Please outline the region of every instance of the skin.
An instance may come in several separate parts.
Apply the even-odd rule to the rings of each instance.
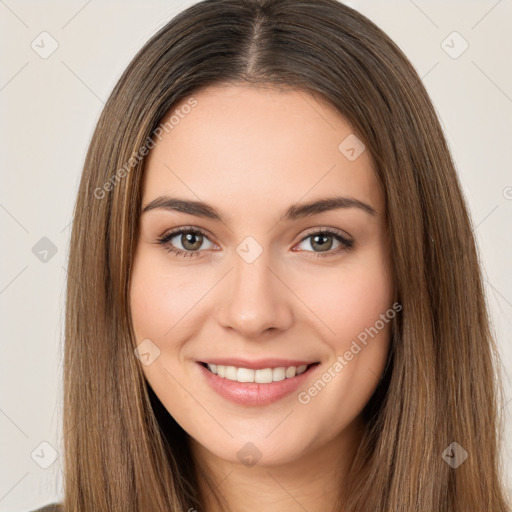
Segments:
[[[137,343],[149,338],[161,353],[151,364],[142,366],[146,379],[167,410],[190,436],[193,456],[208,471],[233,510],[242,511],[322,511],[331,510],[337,493],[352,461],[364,427],[360,413],[372,395],[383,372],[389,347],[391,322],[378,332],[308,404],[299,403],[296,392],[263,407],[234,404],[217,394],[203,379],[196,362],[213,357],[276,357],[320,361],[319,378],[348,349],[360,333],[371,326],[391,307],[394,293],[385,220],[385,203],[368,150],[351,162],[337,147],[354,129],[328,102],[305,91],[233,84],[210,87],[194,95],[198,105],[157,142],[148,157],[142,191],[142,207],[163,194],[209,203],[222,213],[223,222],[165,209],[152,209],[142,215],[131,281],[131,312]],[[293,204],[340,195],[355,198],[368,204],[377,211],[374,216],[358,208],[340,208],[293,221],[279,221],[280,214]],[[181,227],[204,229],[210,236],[190,242],[179,234],[167,245],[202,254],[192,258],[173,255],[155,241],[170,230]],[[324,253],[309,235],[321,232],[321,228],[332,228],[355,242],[351,249],[336,253],[341,244],[333,236],[329,257],[314,257]],[[264,252],[249,265],[235,250],[246,237],[252,235]],[[236,455],[250,441],[262,455],[256,465],[247,466]],[[209,498],[207,512],[219,511],[204,488]]]

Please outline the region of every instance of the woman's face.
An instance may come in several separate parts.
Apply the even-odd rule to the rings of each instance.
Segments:
[[[161,124],[168,122],[148,157],[143,186],[141,223],[131,282],[131,313],[142,367],[147,381],[169,413],[205,452],[230,462],[267,465],[289,462],[348,436],[378,383],[385,366],[391,330],[393,286],[385,225],[385,204],[369,155],[349,124],[329,104],[304,91],[221,85],[207,88],[176,107]],[[217,376],[201,363],[216,363]],[[322,201],[339,198],[328,207]],[[179,227],[184,233],[168,234]]]

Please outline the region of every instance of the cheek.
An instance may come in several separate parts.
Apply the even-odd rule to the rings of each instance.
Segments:
[[[130,291],[130,302],[133,325],[138,341],[143,338],[160,340],[176,334],[193,307],[207,290],[205,280],[197,279],[192,283],[190,273],[176,271],[170,272],[168,267],[162,266],[160,259],[141,251],[140,255],[135,261],[133,269]]]
[[[300,288],[297,293],[309,309],[313,312],[321,331],[326,333],[325,338],[337,350],[346,350],[346,346],[362,332],[374,324],[392,306],[393,294],[393,285],[387,265],[379,257],[375,257],[342,266],[338,270],[330,268],[325,272],[317,272],[313,279],[302,277],[296,281],[301,284]]]
[[[338,273],[332,273],[308,296],[312,309],[316,308],[324,324],[329,327],[330,332],[324,339],[332,355],[317,380],[299,396],[299,401],[309,413],[325,419],[321,423],[327,425],[331,422],[338,429],[342,429],[361,412],[375,390],[385,367],[390,344],[390,336],[392,323],[397,314],[393,304],[393,281],[385,261],[376,256],[367,260],[361,260],[351,268],[346,267]],[[320,287],[329,290],[323,294],[318,291]],[[332,431],[327,428],[326,435]]]
[[[131,287],[130,296],[132,320],[138,343],[143,338],[158,339],[168,330],[173,326],[173,320],[171,313],[173,311],[172,304],[172,294],[163,287],[160,283],[156,283],[151,274],[151,270],[147,271],[148,266],[144,272],[134,272],[134,276]]]
[[[188,393],[175,381],[184,382],[186,369],[182,365],[182,350],[188,338],[194,335],[196,327],[191,324],[191,310],[201,296],[201,290],[187,284],[183,274],[175,271],[171,273],[168,268],[163,267],[158,257],[143,248],[136,254],[132,272],[130,288],[130,305],[132,322],[137,344],[154,354],[158,353],[153,362],[140,366],[147,380],[157,395],[168,410],[177,411],[182,410],[189,414]],[[149,340],[153,343],[149,344],[143,340]]]

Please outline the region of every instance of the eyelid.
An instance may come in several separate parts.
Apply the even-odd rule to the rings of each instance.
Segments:
[[[171,229],[164,232],[161,236],[157,237],[157,243],[165,244],[166,243],[176,236],[185,232],[195,232],[199,233],[209,240],[213,245],[218,247],[218,244],[212,241],[212,237],[209,232],[201,228],[193,226],[182,226],[180,227]],[[198,252],[203,252],[201,251],[195,251]]]
[[[312,253],[313,258],[336,255],[340,252],[353,248],[354,241],[352,237],[341,230],[337,228],[325,227],[316,227],[308,229],[302,236],[300,240],[294,244],[294,247],[308,239],[313,235],[320,234],[325,234],[330,235],[338,240],[343,246],[335,250],[331,250],[323,252],[307,251],[300,251],[293,249],[296,252],[301,252]],[[167,231],[161,236],[157,238],[156,243],[165,247],[170,241],[174,237],[187,232],[195,232],[202,235],[216,247],[219,245],[212,241],[209,233],[204,229],[193,226],[182,226]],[[167,251],[179,255],[184,253],[190,256],[200,256],[204,250],[192,251],[183,250],[173,246]]]
[[[308,228],[297,243],[301,242],[313,234],[324,233],[328,233],[340,236],[348,242],[353,242],[352,237],[347,233],[337,228],[331,228],[326,226],[322,227]],[[194,226],[183,226],[169,230],[166,230],[163,234],[157,237],[158,240],[167,239],[172,235],[176,235],[183,231],[199,232],[211,241],[212,235],[207,230]]]
[[[317,227],[308,229],[305,233],[300,240],[300,242],[304,241],[305,239],[314,234],[321,233],[327,233],[335,235],[340,237],[344,239],[348,242],[353,242],[353,238],[347,233],[337,228],[333,228],[325,226],[326,227]]]

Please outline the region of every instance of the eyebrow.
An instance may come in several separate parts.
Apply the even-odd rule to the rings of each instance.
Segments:
[[[377,215],[377,211],[373,207],[366,203],[355,198],[338,196],[336,197],[326,198],[307,203],[300,203],[292,205],[281,215],[279,221],[292,221],[322,213],[327,211],[345,208],[357,208],[373,216]],[[212,206],[200,201],[195,201],[167,196],[159,196],[150,202],[143,208],[142,213],[156,209],[162,209],[180,212],[196,216],[224,222],[221,214]]]

